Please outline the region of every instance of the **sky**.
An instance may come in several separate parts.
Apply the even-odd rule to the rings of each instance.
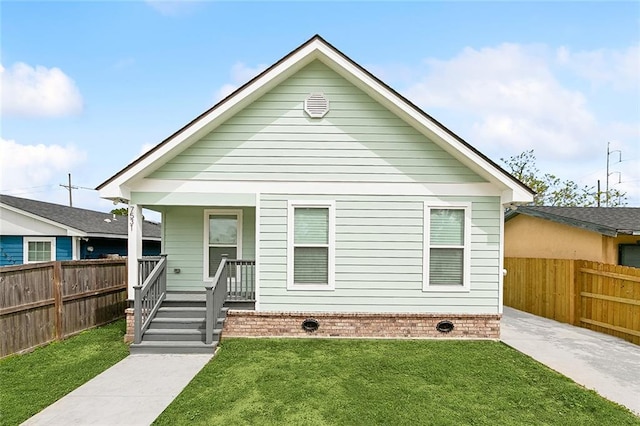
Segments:
[[[607,148],[610,152],[609,187],[628,193],[628,205],[640,207],[640,2],[333,2],[122,1],[44,2],[0,1],[0,193],[64,204],[68,204],[67,175],[72,174],[74,206],[104,211],[115,208],[111,201],[101,200],[94,188],[248,80],[317,33],[497,163],[533,148],[539,171],[594,187],[600,179],[603,191],[607,181]]]

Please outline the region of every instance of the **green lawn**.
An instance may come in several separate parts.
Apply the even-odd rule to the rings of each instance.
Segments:
[[[53,343],[27,354],[13,356],[0,360],[0,425],[17,425],[43,409],[127,356],[129,352],[128,347],[123,341],[125,326],[124,319],[102,327],[85,331],[66,340]]]
[[[640,419],[625,409],[600,397],[503,344],[490,341],[426,341],[290,339],[225,339],[217,357],[204,368],[156,421],[157,425],[257,425],[261,424],[320,425],[405,425],[427,424],[448,425],[506,425],[513,424],[550,425],[640,425]]]

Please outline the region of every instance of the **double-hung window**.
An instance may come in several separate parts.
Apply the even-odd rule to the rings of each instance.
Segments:
[[[424,219],[425,238],[423,291],[469,291],[470,281],[470,223],[471,207],[470,203],[449,205],[433,205],[425,204]]]
[[[56,241],[55,237],[24,237],[23,246],[24,263],[46,262],[55,260],[56,246],[55,241]]]
[[[300,202],[290,201],[288,206],[287,259],[287,289],[323,290],[333,290],[335,286],[334,272],[335,266],[335,204],[331,202]]]

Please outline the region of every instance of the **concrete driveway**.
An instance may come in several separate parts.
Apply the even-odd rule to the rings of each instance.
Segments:
[[[602,396],[626,407],[640,416],[640,347],[618,338],[586,329],[554,321],[510,308],[505,306],[501,324],[501,340],[508,345],[546,365],[589,389],[594,390]]]

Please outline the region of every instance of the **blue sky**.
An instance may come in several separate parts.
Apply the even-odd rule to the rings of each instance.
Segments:
[[[160,1],[56,2],[6,1],[1,3],[2,122],[0,130],[1,192],[66,204],[68,193],[60,186],[72,172],[74,185],[93,189],[150,147],[157,144],[234,89],[317,33],[497,162],[528,149],[535,149],[539,170],[594,187],[599,178],[605,187],[607,141],[613,150],[623,151],[620,164],[617,151],[611,159],[610,185],[628,193],[630,205],[640,207],[640,4],[636,2],[351,2],[168,2]],[[108,211],[114,206],[87,188],[74,191],[74,206]]]

